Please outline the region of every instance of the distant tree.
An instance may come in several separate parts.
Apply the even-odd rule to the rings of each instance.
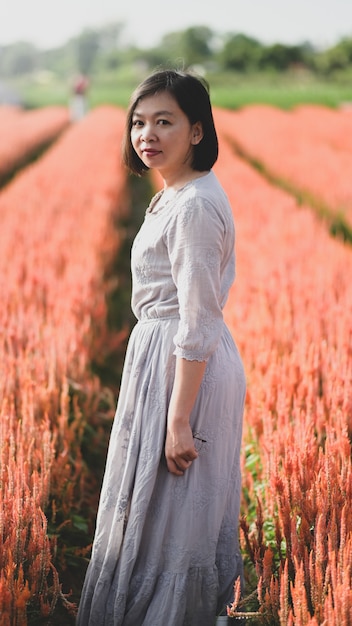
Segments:
[[[189,28],[182,33],[181,40],[181,49],[187,65],[192,65],[206,63],[212,54],[211,44],[214,34],[210,28],[203,26]]]
[[[121,65],[121,48],[119,40],[121,32],[123,27],[122,23],[116,23],[109,24],[99,30],[99,39],[98,41],[99,49],[97,53],[97,59],[99,62],[99,68],[104,68],[109,71],[110,70],[114,71]]]
[[[277,43],[263,48],[260,56],[259,65],[261,69],[274,69],[279,71],[283,71],[296,64],[305,64],[305,54],[302,46],[291,46]]]
[[[122,61],[121,54],[122,50],[122,46],[120,42],[121,33],[124,26],[122,22],[113,22],[95,29],[85,29],[79,36],[70,41],[74,44],[75,54],[75,69],[83,74],[88,75],[92,73],[96,68],[99,71],[103,69],[108,71],[117,69],[120,65]]]
[[[263,46],[258,40],[247,36],[244,34],[241,33],[237,34],[229,34],[222,49],[219,54],[219,60],[222,66],[226,70],[233,70],[243,72],[257,67]]]
[[[203,26],[191,27],[186,30],[168,33],[164,36],[158,49],[165,63],[176,65],[178,64],[187,67],[191,65],[206,63],[212,56],[212,49],[211,45],[214,35],[213,31],[209,27]]]
[[[315,68],[315,64],[316,50],[314,46],[308,41],[305,41],[300,44],[300,46],[302,57],[302,62],[304,66],[312,70],[316,69]]]
[[[170,32],[165,34],[162,38],[159,46],[153,48],[153,56],[158,52],[163,60],[163,63],[170,65],[175,63],[176,59],[180,59],[182,56],[182,37],[183,31],[178,31],[174,32]]]
[[[315,68],[320,72],[324,74],[330,74],[337,70],[344,70],[352,65],[352,38],[344,38],[332,47],[317,54],[315,58]]]
[[[152,48],[142,49],[124,46],[121,42],[122,22],[113,22],[96,29],[86,29],[60,47],[40,50],[30,43],[20,42],[0,47],[0,76],[6,78],[29,74],[37,70],[48,70],[64,79],[78,72],[89,75],[96,71],[113,72],[124,66],[134,65],[151,69],[161,66],[186,67],[193,65],[204,65],[208,71],[214,71],[214,67],[229,71],[244,72],[250,70],[273,68],[277,71],[282,71],[294,65],[303,65],[328,76],[336,71],[348,69],[352,64],[352,38],[345,38],[329,49],[317,52],[308,42],[295,46],[288,46],[280,43],[266,46],[257,40],[242,33],[229,33],[221,36],[206,26],[195,26],[179,31],[167,33],[161,40],[160,44]]]
[[[26,42],[16,42],[15,44],[1,47],[0,64],[0,75],[7,77],[17,76],[31,73],[37,69],[39,64],[39,51],[33,44]]]
[[[149,69],[152,69],[160,67],[166,67],[170,65],[171,61],[170,52],[167,47],[161,46],[150,48],[144,50],[135,50],[133,56],[133,61],[142,63],[144,62]]]
[[[89,75],[92,70],[97,57],[100,46],[100,35],[99,31],[90,29],[85,29],[76,39],[77,68],[82,74]]]
[[[51,71],[55,74],[65,79],[73,73],[77,71],[77,56],[76,43],[74,39],[71,39],[62,46],[41,51],[41,67]]]
[[[99,42],[99,47],[102,53],[109,52],[114,52],[121,48],[120,39],[124,26],[123,22],[114,22],[106,24],[97,30]]]
[[[105,53],[106,54],[99,55],[99,67],[104,67],[107,71],[111,70],[111,71],[115,70],[120,66],[122,61],[121,54],[119,50],[112,50]]]

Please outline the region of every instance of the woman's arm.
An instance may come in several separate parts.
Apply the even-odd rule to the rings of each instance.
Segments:
[[[177,358],[176,365],[175,378],[168,413],[167,434],[166,438],[165,451],[167,465],[170,472],[178,476],[182,476],[185,470],[189,468],[192,462],[198,455],[195,449],[192,432],[189,421],[190,415],[196,399],[202,381],[206,366],[206,362],[190,361],[183,358]]]

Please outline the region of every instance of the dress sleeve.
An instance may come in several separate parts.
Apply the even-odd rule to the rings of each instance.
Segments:
[[[175,348],[174,355],[188,360],[207,361],[217,346],[222,331],[223,317],[221,306],[221,263],[223,254],[224,224],[214,207],[204,199],[195,199],[187,202],[178,209],[167,232],[167,244],[173,278],[178,294],[180,320],[178,330],[174,338]]]

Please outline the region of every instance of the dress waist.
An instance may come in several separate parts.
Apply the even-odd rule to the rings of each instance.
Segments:
[[[175,320],[179,321],[180,318],[176,316],[168,316],[170,317],[164,316],[166,317],[146,317],[139,319],[137,323],[140,324],[146,324],[164,322]]]

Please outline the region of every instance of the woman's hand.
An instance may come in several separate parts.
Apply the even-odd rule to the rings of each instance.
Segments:
[[[193,435],[190,425],[190,415],[199,390],[206,366],[206,362],[188,361],[182,358],[177,358],[174,383],[169,406],[167,421],[167,431],[165,449],[165,453],[168,470],[172,473],[178,476],[182,476],[192,463],[198,456],[194,443]]]
[[[190,467],[192,463],[198,456],[194,444],[192,432],[189,423],[174,423],[172,422],[168,425],[165,448],[165,453],[168,470],[173,474],[178,476],[182,476],[186,470]]]

